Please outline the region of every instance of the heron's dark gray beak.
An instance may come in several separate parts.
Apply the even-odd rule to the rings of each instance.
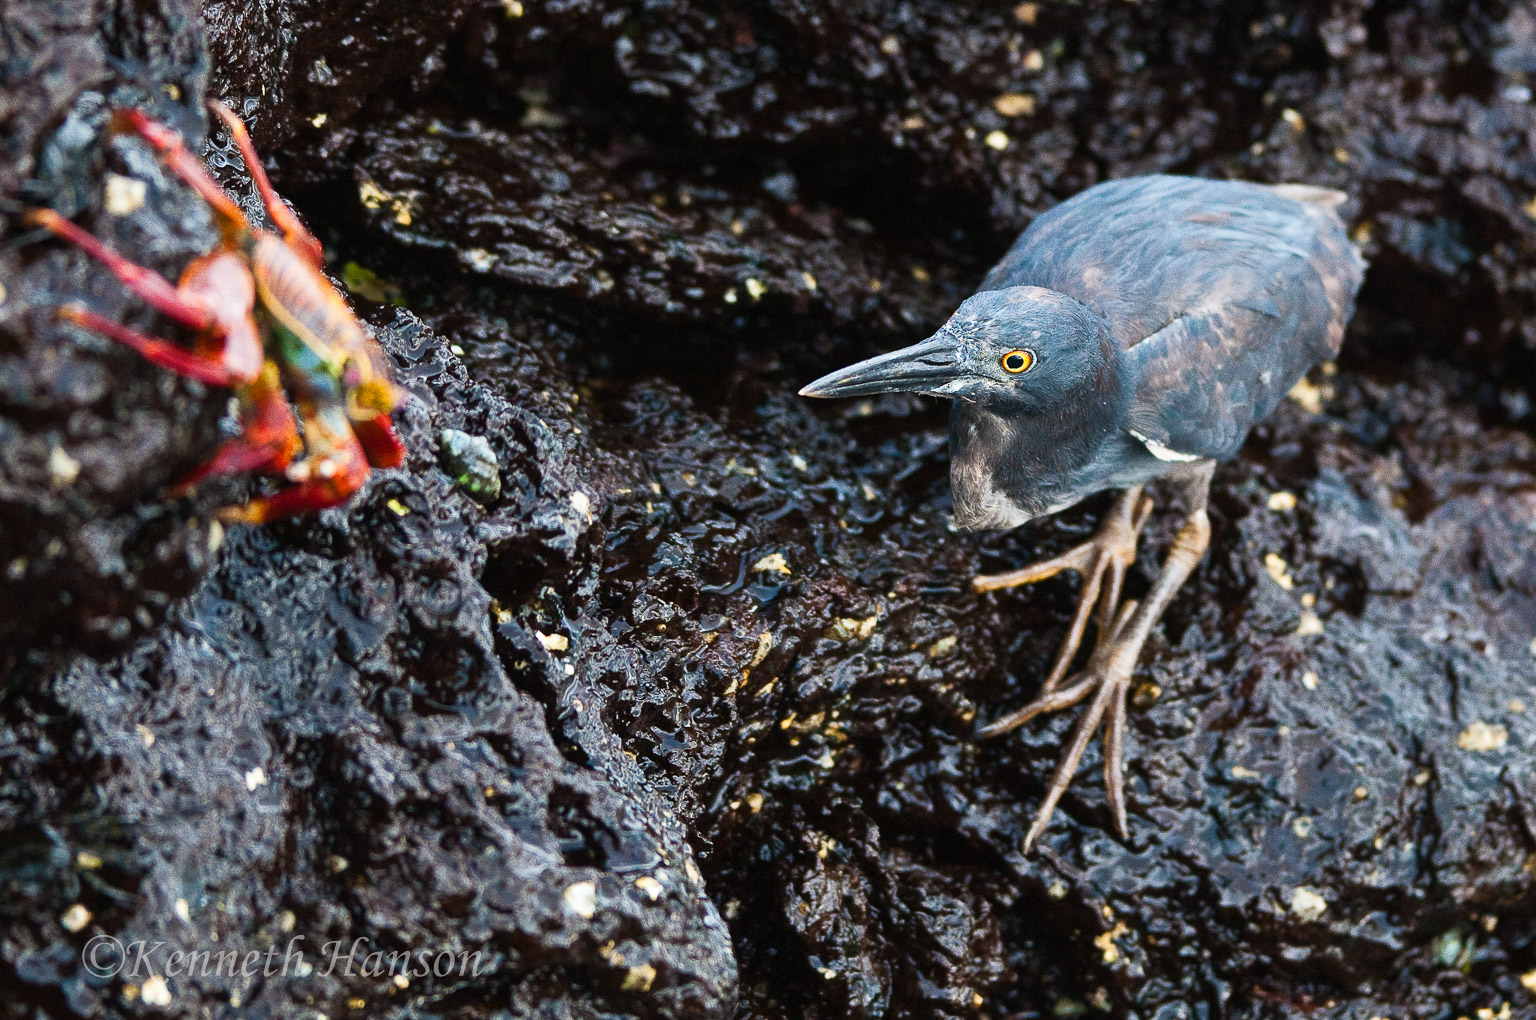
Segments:
[[[944,394],[941,388],[956,381],[961,375],[958,343],[949,336],[939,334],[919,344],[860,362],[829,374],[802,388],[799,394],[808,397],[849,397],[898,392]]]

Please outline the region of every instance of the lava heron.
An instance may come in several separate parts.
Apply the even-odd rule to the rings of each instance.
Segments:
[[[985,738],[1007,732],[1037,715],[1092,699],[1071,736],[1023,845],[1026,853],[1046,826],[1094,733],[1102,722],[1108,805],[1122,837],[1127,834],[1122,771],[1127,689],[1147,635],[1208,548],[1210,529],[1206,509],[1215,463],[1235,455],[1253,425],[1268,414],[1312,366],[1338,352],[1365,266],[1335,210],[1347,196],[1318,187],[1147,175],[1100,184],[1040,215],[942,328],[921,344],[864,361],[821,378],[800,391],[807,397],[843,397],[908,391],[952,398],[951,475],[955,524],[968,528],[1011,528],[1106,490],[1121,490],[1092,540],[1054,558],[1012,572],[974,578],[975,590],[986,591],[1034,582],[1068,569],[1084,576],[1076,614],[1036,700],[979,730]],[[1152,505],[1142,486],[1156,477],[1171,481],[1187,514],[1145,599],[1120,602],[1122,583]],[[1096,601],[1097,644],[1080,673],[1067,677]]]

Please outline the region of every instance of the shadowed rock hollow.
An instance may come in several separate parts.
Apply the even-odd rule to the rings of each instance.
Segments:
[[[1536,1011],[1536,455],[1531,380],[1536,369],[1536,20],[1518,4],[1183,4],[587,3],[214,3],[10,3],[0,35],[0,566],[0,1012],[7,1016],[880,1017],[1433,1017]],[[1031,698],[1069,618],[1073,580],[977,598],[968,577],[1061,550],[1092,531],[1103,499],[1002,536],[949,531],[944,407],[916,397],[809,407],[794,390],[826,369],[919,339],[942,321],[1035,213],[1101,179],[1157,170],[1343,187],[1371,269],[1341,362],[1318,371],[1216,476],[1212,550],[1148,646],[1128,739],[1130,840],[1112,837],[1096,747],[1034,856],[1017,852],[1072,713],[979,744],[975,723]],[[201,140],[203,95],[219,95],[248,117],[276,183],[314,228],[412,396],[400,419],[411,457],[342,509],[264,529],[219,533],[208,514],[264,483],[227,479],[179,501],[162,490],[209,455],[229,426],[226,393],[172,377],[111,343],[57,326],[51,308],[72,298],[141,329],[175,333],[85,257],[21,229],[19,208],[46,203],[171,277],[216,241],[207,213],[138,141],[101,137],[109,106],[131,103]],[[486,439],[500,467],[500,497],[478,504],[439,463],[446,429]],[[299,946],[310,973],[165,972],[172,950],[257,952]],[[327,943],[384,952],[479,954],[472,974],[327,968]],[[137,976],[91,974],[80,954],[93,935],[165,944]],[[145,182],[143,205],[110,212],[102,196],[112,174]],[[218,134],[207,159],[243,199],[249,184]],[[1173,521],[1157,516],[1134,585],[1151,576]]]

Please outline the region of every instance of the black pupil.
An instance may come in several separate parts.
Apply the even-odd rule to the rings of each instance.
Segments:
[[[1024,362],[1023,356],[1017,353],[1012,353],[1006,356],[1006,367],[1013,371],[1018,371],[1022,369]]]

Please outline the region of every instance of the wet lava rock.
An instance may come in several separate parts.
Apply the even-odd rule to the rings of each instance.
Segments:
[[[1536,457],[1530,385],[1536,364],[1534,20],[1518,5],[1214,4],[619,4],[610,0],[453,5],[431,18],[396,2],[187,6],[12,4],[3,35],[0,300],[0,763],[0,1014],[79,1015],[850,1017],[1121,1015],[1147,1018],[1521,1015],[1536,1009]],[[1091,530],[1102,500],[1003,536],[950,531],[942,407],[904,396],[811,409],[793,392],[825,367],[917,339],[940,321],[1035,212],[1103,177],[1156,170],[1304,180],[1345,188],[1373,264],[1342,362],[1314,374],[1216,477],[1211,551],[1149,645],[1128,738],[1130,840],[1112,838],[1094,752],[1035,855],[1017,852],[1071,713],[981,744],[975,723],[1031,697],[1069,617],[1073,581],[976,598],[967,579],[1064,548]],[[196,140],[207,82],[252,118],[277,184],[317,230],[412,396],[400,418],[411,456],[343,509],[220,537],[207,513],[264,482],[232,479],[175,502],[162,489],[209,454],[226,428],[226,394],[155,371],[127,350],[54,324],[52,307],[74,297],[142,329],[168,329],[84,257],[20,232],[12,208],[47,202],[169,275],[214,242],[206,214],[136,141],[100,138],[107,104],[140,104]],[[166,973],[169,952],[282,953],[298,945],[311,971]],[[93,973],[81,951],[96,936],[163,944],[157,973]],[[467,975],[325,965],[357,940],[368,951],[475,961]],[[142,206],[107,209],[108,175],[144,181]],[[453,434],[484,439],[473,472],[439,445]],[[1171,523],[1157,516],[1137,576],[1150,577]],[[216,144],[208,159],[243,196],[237,164]]]

